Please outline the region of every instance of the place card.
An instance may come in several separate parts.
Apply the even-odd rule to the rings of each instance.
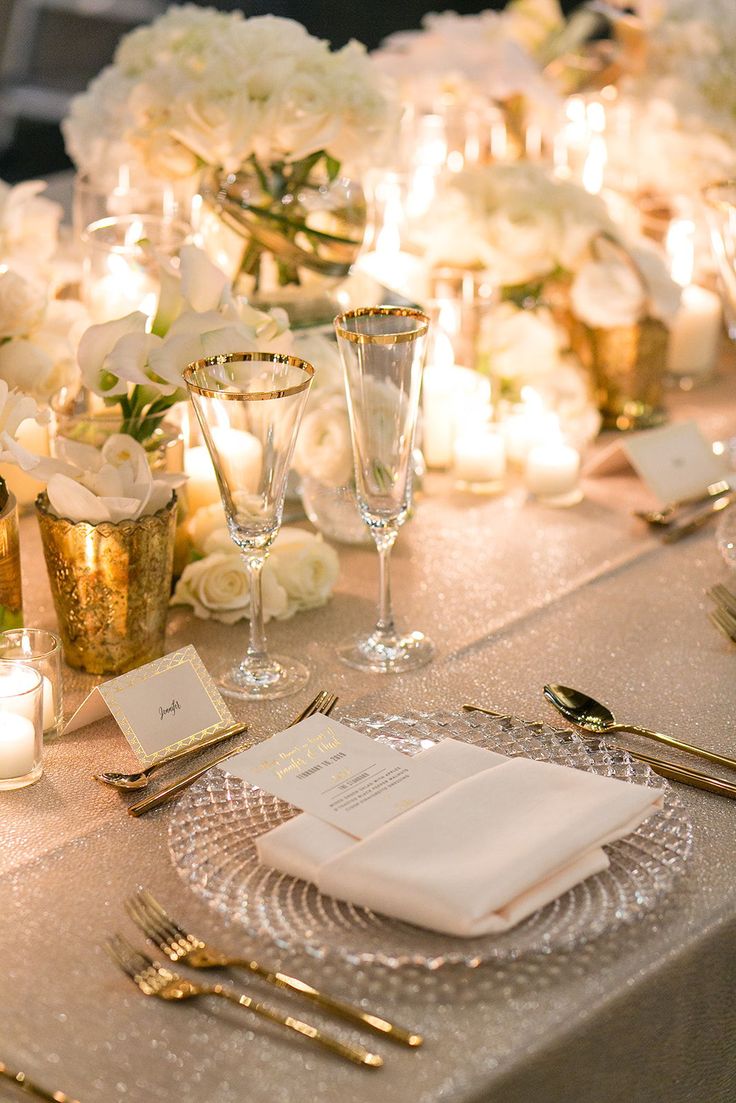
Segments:
[[[411,757],[320,714],[316,714],[227,760],[227,771],[358,838],[363,838],[391,819],[447,787],[452,781],[421,757]]]
[[[697,496],[705,492],[708,486],[729,476],[728,466],[723,457],[715,454],[712,446],[706,439],[695,422],[688,421],[641,432],[616,442],[596,456],[585,468],[586,476],[616,474],[631,466],[662,504]]]
[[[65,726],[63,734],[68,734],[111,713],[140,762],[147,766],[178,751],[209,739],[233,726],[235,722],[193,645],[177,651],[104,683],[93,689]]]

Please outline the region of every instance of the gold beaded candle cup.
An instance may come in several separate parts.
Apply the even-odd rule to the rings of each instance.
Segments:
[[[70,666],[95,674],[120,674],[163,655],[166,621],[171,587],[176,521],[176,495],[156,514],[122,522],[93,524],[56,517],[45,493],[35,501],[42,541],[65,659]]]

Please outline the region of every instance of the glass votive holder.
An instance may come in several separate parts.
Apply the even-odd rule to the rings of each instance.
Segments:
[[[94,322],[103,323],[138,310],[152,318],[156,311],[160,290],[161,263],[175,259],[191,233],[188,224],[177,220],[141,213],[100,219],[88,225],[82,234],[83,257],[82,298]]]
[[[114,164],[101,174],[78,173],[73,180],[72,222],[75,239],[80,240],[86,228],[92,223],[105,218],[129,215],[161,216],[169,220],[177,219],[189,223],[195,185],[185,181],[173,182],[151,176],[126,164]]]
[[[44,738],[51,739],[60,733],[63,719],[63,687],[61,667],[61,641],[55,634],[44,629],[32,628],[22,628],[0,632],[0,670],[9,661],[14,664],[22,663],[26,667],[37,671],[42,681],[42,729]]]
[[[454,445],[454,460],[453,471],[456,487],[461,490],[476,494],[497,494],[503,489],[506,470],[506,450],[504,436],[497,430],[482,425],[468,428],[465,432],[459,428]]]
[[[1,662],[0,667],[0,791],[22,788],[37,781],[42,773],[43,732],[42,727],[42,678],[38,671],[19,662]]]

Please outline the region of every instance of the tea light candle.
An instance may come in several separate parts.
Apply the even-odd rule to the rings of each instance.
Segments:
[[[33,772],[36,756],[36,735],[33,721],[27,717],[0,709],[0,779],[8,780],[23,777]]]
[[[470,486],[499,484],[503,479],[506,467],[506,452],[504,439],[500,433],[481,427],[462,435],[455,441],[454,454],[454,474],[458,480]]]
[[[668,351],[668,369],[673,376],[704,378],[709,376],[714,369],[721,330],[721,305],[719,297],[708,289],[692,284],[683,289],[679,309],[670,332]]]
[[[86,294],[86,300],[90,316],[95,323],[103,323],[122,317],[134,311],[140,311],[151,318],[155,313],[158,300],[158,287],[154,280],[145,273],[133,271],[121,258],[111,257],[109,263],[118,262],[118,270],[91,283]]]
[[[503,431],[505,439],[507,457],[510,462],[519,466],[523,466],[531,449],[536,445],[553,437],[557,438],[559,434],[559,423],[555,413],[545,409],[539,395],[531,387],[524,387],[522,393],[523,405],[515,407],[513,411],[503,422]]]
[[[529,452],[526,463],[525,478],[528,490],[538,498],[554,505],[573,505],[582,498],[579,486],[580,456],[576,449],[557,438],[534,446]]]
[[[1,464],[0,475],[14,494],[19,507],[32,505],[38,495],[44,488],[44,484],[13,464]],[[30,452],[42,457],[49,455],[49,434],[47,425],[40,425],[33,419],[26,419],[20,424],[16,436],[18,443]]]

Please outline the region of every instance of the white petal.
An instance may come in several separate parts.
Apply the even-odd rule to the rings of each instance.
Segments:
[[[47,490],[50,504],[55,514],[59,517],[68,519],[74,522],[85,521],[94,524],[110,520],[110,514],[104,503],[93,493],[74,480],[58,473],[49,479]]]

